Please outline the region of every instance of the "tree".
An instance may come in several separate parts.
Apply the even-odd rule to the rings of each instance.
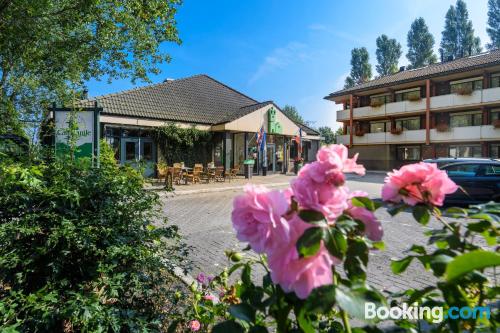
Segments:
[[[295,122],[302,123],[300,124],[305,124],[305,122],[302,116],[301,116],[295,106],[285,105],[282,109],[283,113],[289,117],[289,118]]]
[[[376,39],[376,43],[377,47],[376,54],[378,64],[376,65],[376,69],[380,76],[383,76],[395,73],[398,69],[398,61],[402,54],[400,42],[399,44],[396,39],[389,39],[387,35],[383,34]]]
[[[39,121],[42,117],[42,113],[52,102],[67,103],[72,98],[79,98],[85,82],[91,78],[112,80],[118,78],[130,78],[134,83],[137,79],[148,81],[148,73],[158,73],[158,64],[171,59],[158,48],[162,42],[169,41],[179,43],[174,16],[180,0],[125,0],[121,1],[111,0],[77,1],[65,0],[46,0],[42,1],[0,1],[0,116],[2,120],[0,132],[22,131],[21,120],[32,120]]]
[[[500,0],[488,0],[488,19],[487,24],[488,22],[487,32],[492,42],[486,45],[490,50],[500,48]]]
[[[469,20],[467,8],[465,2],[462,0],[457,0],[456,6],[450,6],[445,18],[445,27],[442,33],[442,38],[440,51],[445,59],[449,57],[458,58],[473,55],[482,52],[481,43],[479,37],[474,36],[474,31],[471,20]]]
[[[435,63],[437,60],[433,50],[435,41],[433,35],[429,31],[424,19],[420,17],[413,22],[407,36],[407,40],[408,52],[406,56],[410,63],[409,68],[416,68],[426,66]]]
[[[372,74],[372,70],[369,61],[369,55],[367,50],[364,46],[360,48],[354,48],[351,52],[351,68],[350,75],[346,78],[345,83],[345,88],[351,87],[355,85],[363,83],[371,79]]]
[[[322,143],[328,144],[332,144],[335,143],[335,134],[330,127],[326,126],[323,126],[318,128],[319,134],[320,132],[321,137],[323,137]]]

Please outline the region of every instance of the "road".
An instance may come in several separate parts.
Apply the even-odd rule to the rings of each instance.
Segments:
[[[175,196],[162,198],[164,214],[168,217],[170,223],[177,225],[187,244],[192,247],[190,258],[193,263],[192,275],[202,272],[210,274],[216,274],[229,264],[224,254],[225,249],[242,249],[246,244],[239,243],[232,228],[230,217],[233,198],[242,192],[238,189],[230,191]],[[394,292],[409,288],[417,288],[426,286],[434,280],[431,273],[426,271],[414,261],[403,275],[393,275],[390,269],[390,259],[404,257],[404,251],[414,243],[424,244],[426,239],[423,235],[425,228],[415,222],[412,218],[410,213],[404,212],[392,219],[383,207],[375,213],[383,225],[386,249],[382,251],[374,251],[370,253],[368,280],[374,286],[385,291]],[[379,198],[384,175],[372,174],[364,177],[349,176],[347,184],[351,190],[362,190],[367,192],[371,198]],[[431,226],[437,222],[431,221]]]

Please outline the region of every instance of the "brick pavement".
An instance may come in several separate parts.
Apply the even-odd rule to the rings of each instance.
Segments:
[[[194,265],[191,275],[195,275],[201,271],[211,274],[216,274],[229,264],[224,254],[225,249],[240,249],[246,245],[239,243],[236,238],[231,226],[230,215],[232,207],[232,199],[241,192],[241,188],[222,192],[194,194],[162,198],[164,214],[168,217],[170,223],[177,224],[187,244],[193,248],[190,257]],[[410,213],[403,212],[398,215],[396,219],[391,219],[388,213],[383,209],[379,209],[376,214],[382,222],[386,247],[385,251],[374,251],[370,253],[370,257],[368,279],[370,283],[378,288],[393,292],[405,289],[425,286],[434,281],[431,273],[425,271],[417,262],[413,262],[403,275],[394,275],[390,270],[390,259],[403,257],[405,250],[413,243],[425,243],[424,228],[413,221]],[[353,189],[366,190],[371,196],[376,198],[379,192],[384,175],[371,175],[362,179],[352,176],[348,182],[348,186]],[[436,222],[431,220],[431,226]]]

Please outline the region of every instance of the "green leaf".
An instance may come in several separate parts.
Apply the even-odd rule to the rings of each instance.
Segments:
[[[399,260],[392,260],[391,263],[391,269],[394,274],[399,274],[405,271],[406,269],[412,261],[414,257],[413,256],[409,256]]]
[[[446,270],[447,264],[453,260],[453,257],[449,256],[445,254],[437,254],[439,255],[435,255],[431,256],[429,262],[430,266],[434,272],[436,276],[442,276]]]
[[[307,313],[326,314],[332,309],[335,304],[335,284],[322,286],[314,289],[313,290],[306,300],[304,304],[304,308]]]
[[[396,204],[398,205],[394,205],[388,208],[387,211],[391,216],[394,216],[404,210],[408,207],[406,204]]]
[[[363,207],[371,211],[375,211],[378,207],[376,205],[372,200],[367,197],[353,197],[351,200],[353,206],[359,207]]]
[[[251,285],[252,284],[251,279],[251,266],[248,264],[246,264],[243,269],[241,274],[242,282],[247,285]]]
[[[486,213],[477,213],[479,214],[475,214],[468,216],[473,219],[477,219],[484,220],[490,222],[498,222],[499,220],[499,218],[494,215]]]
[[[331,228],[327,230],[323,234],[325,245],[331,255],[342,260],[347,250],[347,241],[345,235],[341,232],[335,228]]]
[[[416,221],[423,225],[427,225],[430,219],[430,215],[429,210],[427,206],[419,205],[417,205],[413,207],[412,214]]]
[[[314,227],[306,230],[303,234],[298,240],[296,244],[297,250],[301,258],[302,257],[309,257],[315,255],[319,251],[321,243],[323,236],[323,228],[318,227]]]
[[[229,313],[234,317],[243,321],[245,321],[251,323],[255,321],[255,311],[250,305],[243,303],[239,304],[229,306]]]
[[[214,333],[244,333],[245,331],[243,327],[239,324],[233,320],[229,320],[218,324],[214,326],[211,332]]]
[[[342,285],[338,285],[335,291],[336,299],[339,306],[349,314],[359,319],[369,322],[372,321],[365,319],[365,304],[369,302],[375,303],[377,307],[386,304],[384,297],[381,294],[374,290],[366,288],[365,286],[358,287],[350,289]]]
[[[500,265],[500,254],[490,251],[479,250],[475,250],[461,255],[456,257],[447,265],[446,270],[446,277],[448,281],[454,280],[462,276],[475,270],[480,270],[489,267],[494,267]]]
[[[300,210],[299,212],[299,216],[303,221],[311,223],[318,222],[326,220],[325,219],[324,215],[320,212],[313,210]]]
[[[299,312],[297,319],[299,326],[302,330],[305,333],[315,333],[315,329],[311,322],[310,318],[308,317],[306,312],[304,308],[302,308]]]

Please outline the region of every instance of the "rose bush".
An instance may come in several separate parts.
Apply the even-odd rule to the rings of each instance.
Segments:
[[[388,174],[382,190],[382,197],[390,214],[394,215],[404,210],[410,210],[417,222],[426,225],[433,216],[443,227],[425,232],[429,237],[429,247],[423,244],[413,245],[409,250],[411,255],[392,261],[391,268],[395,274],[401,274],[415,258],[437,277],[437,283],[420,290],[409,290],[393,295],[384,295],[366,282],[366,274],[370,250],[383,250],[383,228],[375,213],[382,203],[370,200],[365,192],[352,192],[345,186],[345,173],[350,171],[364,176],[364,166],[357,164],[357,155],[350,159],[346,147],[337,144],[320,148],[316,161],[304,166],[287,190],[270,190],[263,187],[248,185],[243,194],[234,199],[232,219],[237,238],[250,246],[245,250],[253,250],[256,254],[244,256],[230,251],[228,256],[235,264],[212,281],[232,297],[217,300],[217,316],[200,314],[199,302],[194,303],[196,311],[188,318],[202,321],[200,329],[215,332],[266,332],[271,331],[288,332],[380,332],[376,320],[367,320],[364,316],[364,303],[369,302],[381,305],[417,302],[426,306],[436,304],[446,309],[452,306],[482,306],[489,303],[496,295],[495,284],[483,270],[500,264],[500,256],[494,252],[498,235],[500,208],[498,204],[475,206],[468,209],[447,209],[443,215],[439,209],[446,195],[455,191],[458,187],[434,164],[419,163],[405,166]],[[488,320],[465,319],[454,320],[448,319],[428,329],[438,332],[484,329],[495,330],[499,319],[494,315]],[[402,320],[395,323],[403,331],[413,332],[420,329],[420,322]],[[252,279],[252,271],[260,266],[265,272],[262,282]],[[241,269],[241,280],[228,286],[228,276]],[[366,322],[367,326],[351,328],[350,320],[353,316]],[[206,303],[206,298],[199,295],[205,293],[203,283],[201,289],[194,288],[197,298]],[[486,242],[486,246],[478,246],[472,241],[479,234]]]

